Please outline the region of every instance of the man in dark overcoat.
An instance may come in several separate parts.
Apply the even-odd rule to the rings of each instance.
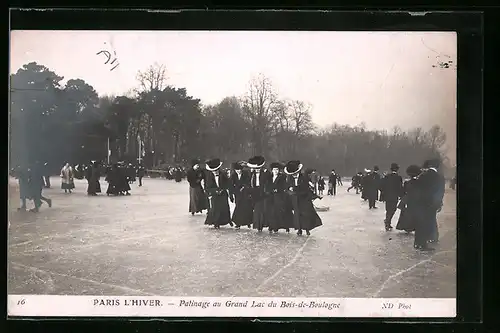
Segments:
[[[402,177],[398,174],[399,168],[398,164],[392,163],[390,168],[391,172],[385,176],[382,180],[381,185],[381,197],[385,202],[386,216],[384,222],[386,231],[389,231],[393,229],[392,224],[391,226],[393,216],[397,209],[398,202],[402,195],[403,189],[403,182]]]

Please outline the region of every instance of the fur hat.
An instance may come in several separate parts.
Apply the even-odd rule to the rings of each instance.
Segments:
[[[283,165],[281,163],[275,162],[270,164],[270,168],[271,170],[275,168],[280,169],[280,170],[283,169]]]
[[[375,171],[379,171],[379,167],[378,166],[374,166],[373,170]]]
[[[421,172],[421,168],[419,166],[415,165],[410,165],[406,170],[407,175],[411,177],[413,177],[418,176]]]
[[[193,166],[198,165],[200,164],[200,161],[197,159],[193,159],[192,161],[191,159],[191,167],[195,167]]]
[[[365,173],[369,173],[372,171],[370,169],[366,168],[364,170]]]
[[[236,170],[242,170],[243,168],[243,166],[239,163],[233,163],[233,169]]]
[[[247,166],[251,168],[255,168],[255,169],[263,167],[265,163],[265,158],[262,156],[255,156],[251,158],[250,158],[247,163]]]
[[[292,175],[297,173],[301,171],[303,167],[303,165],[297,160],[292,160],[294,161],[289,161],[286,165],[284,169],[284,172],[289,175]]]
[[[390,169],[391,171],[395,171],[399,170],[399,165],[396,163],[391,163]]]
[[[221,167],[223,163],[219,158],[215,158],[215,159],[208,160],[206,163],[206,169],[209,171],[216,171]]]

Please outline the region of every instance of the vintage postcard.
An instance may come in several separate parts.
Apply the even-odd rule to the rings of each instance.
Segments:
[[[13,31],[10,36],[10,103],[8,261],[8,317],[69,317],[456,317],[456,147],[457,35],[452,32],[177,31]]]

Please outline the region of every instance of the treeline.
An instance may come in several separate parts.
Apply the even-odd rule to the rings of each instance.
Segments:
[[[139,157],[146,167],[153,168],[163,164],[176,165],[188,163],[194,157],[205,159],[217,156],[228,163],[259,154],[271,161],[285,161],[298,158],[306,165],[325,173],[334,168],[342,175],[349,175],[376,164],[385,170],[391,162],[398,162],[403,168],[412,163],[420,164],[426,158],[444,157],[442,150],[447,137],[438,125],[426,131],[418,127],[406,133],[396,126],[391,132],[367,130],[364,124],[353,126],[335,124],[323,129],[316,128],[311,119],[311,106],[302,101],[284,100],[278,97],[269,79],[261,75],[250,81],[247,93],[240,97],[228,97],[215,105],[202,105],[200,100],[188,95],[186,88],[177,88],[167,84],[165,66],[156,64],[137,75],[138,87],[132,94],[120,96],[99,96],[92,86],[80,79],[71,79],[62,87],[63,78],[42,65],[31,63],[25,65],[11,76],[11,109],[10,162],[11,166],[36,160],[47,161],[57,169],[65,162],[83,163],[92,159],[105,161],[108,157],[108,141],[111,161],[122,160],[136,163]]]

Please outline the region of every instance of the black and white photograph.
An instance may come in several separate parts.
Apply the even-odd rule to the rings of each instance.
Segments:
[[[10,37],[10,122],[8,204],[8,295],[9,315],[50,315],[93,315],[100,311],[120,317],[119,307],[133,308],[127,315],[223,316],[218,311],[235,311],[235,316],[281,314],[288,308],[294,316],[328,316],[331,309],[346,308],[333,316],[351,317],[349,307],[364,317],[374,315],[380,309],[363,310],[363,304],[380,299],[400,299],[387,307],[409,314],[436,311],[455,317],[457,227],[457,144],[457,35],[453,32],[355,31],[142,31],[12,30]],[[70,306],[63,297],[85,297],[85,304]],[[353,299],[353,306],[329,301]]]

